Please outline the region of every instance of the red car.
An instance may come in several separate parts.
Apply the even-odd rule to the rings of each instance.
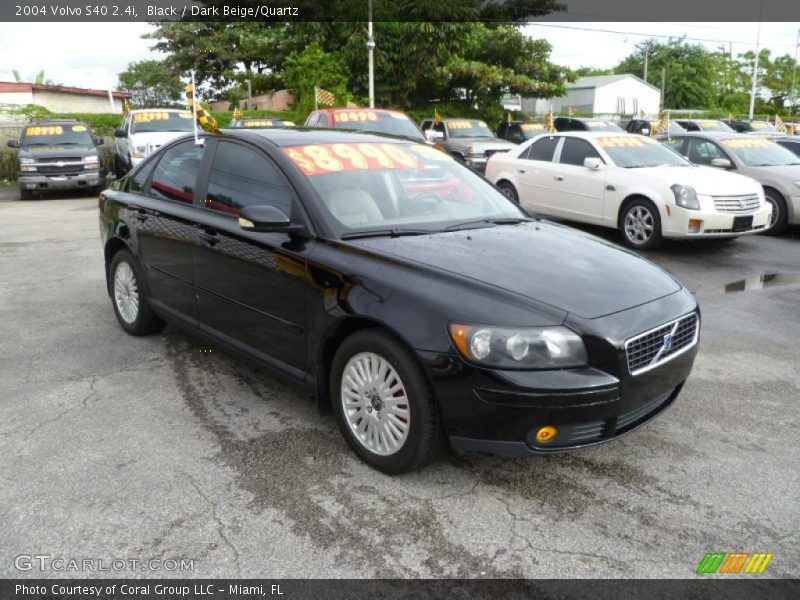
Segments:
[[[405,114],[401,112],[387,109],[361,108],[354,109],[346,108],[330,108],[311,111],[305,123],[305,127],[330,128],[382,133],[401,137],[427,144],[427,140],[418,126]]]

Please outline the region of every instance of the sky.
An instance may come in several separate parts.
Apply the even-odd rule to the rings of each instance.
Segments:
[[[163,56],[149,50],[154,40],[143,40],[140,36],[153,28],[147,23],[0,23],[0,81],[15,81],[11,69],[18,69],[25,80],[33,80],[37,71],[45,69],[46,78],[65,85],[103,89],[113,88],[117,82],[117,73],[124,70],[129,62]],[[616,23],[547,22],[527,25],[523,30],[529,36],[548,39],[553,47],[551,58],[553,62],[570,67],[591,66],[601,68],[613,67],[633,51],[636,43],[650,36],[687,36],[711,49],[731,45],[734,55],[756,48],[757,23]],[[763,23],[761,29],[761,46],[769,48],[773,54],[794,56],[800,23]]]

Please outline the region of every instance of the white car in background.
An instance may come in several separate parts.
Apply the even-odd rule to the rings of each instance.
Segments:
[[[121,177],[159,147],[181,136],[194,131],[194,119],[191,111],[176,109],[156,109],[135,109],[125,115],[120,126],[114,133],[114,169],[117,177]]]
[[[766,203],[762,187],[751,178],[692,164],[673,150],[648,137],[624,133],[566,132],[537,136],[509,152],[495,155],[488,161],[486,178],[497,185],[509,198],[536,214],[620,229],[624,240],[631,247],[642,249],[658,247],[665,238],[713,238],[730,239],[764,230],[769,222],[771,207]]]

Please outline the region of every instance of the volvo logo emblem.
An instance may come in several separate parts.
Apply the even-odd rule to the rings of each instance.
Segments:
[[[664,351],[668,351],[671,349],[673,340],[672,335],[673,334],[668,334],[664,336],[663,341],[663,347]]]

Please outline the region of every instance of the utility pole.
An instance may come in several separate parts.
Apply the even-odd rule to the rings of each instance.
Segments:
[[[749,120],[752,121],[754,114],[755,99],[757,87],[760,46],[760,40],[761,22],[763,7],[763,0],[761,0],[761,7],[759,15],[759,20],[757,32],[756,48],[754,61],[751,92],[749,110]]]
[[[367,42],[368,56],[368,70],[369,88],[368,92],[369,98],[369,107],[374,109],[374,55],[375,43],[373,35],[372,8],[372,0],[368,0],[368,38]]]
[[[800,47],[800,29],[798,29],[798,35],[796,43],[795,52],[795,61],[793,67],[792,82],[791,86],[790,99],[790,114],[794,115],[796,74],[797,70],[798,51],[798,47]]]
[[[649,47],[649,42],[648,42],[645,47],[644,66],[644,76],[643,78],[645,82],[647,82],[648,76],[648,69]]]

